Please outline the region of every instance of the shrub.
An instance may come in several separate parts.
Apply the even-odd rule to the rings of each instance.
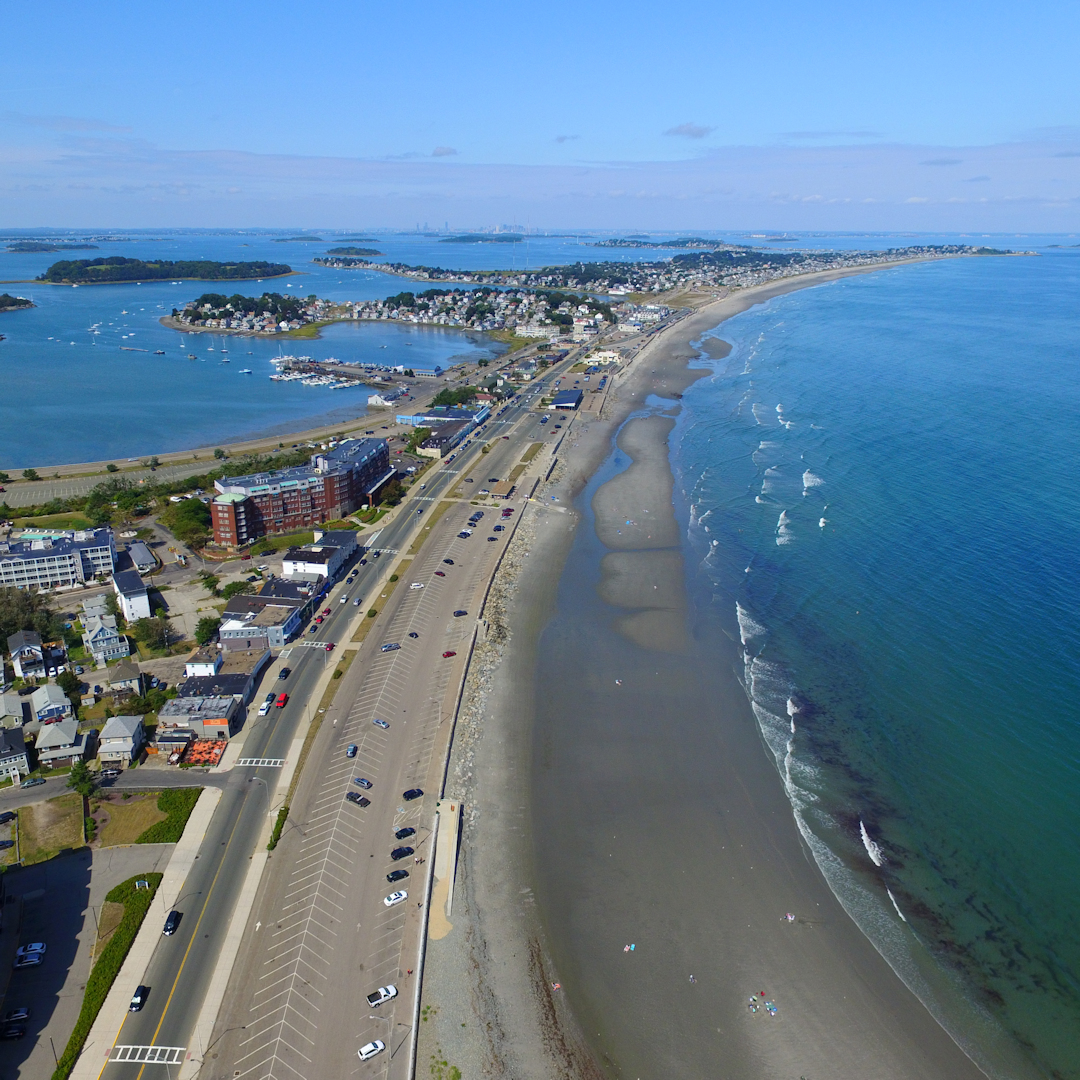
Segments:
[[[179,841],[191,813],[202,791],[202,788],[182,788],[163,791],[159,796],[157,802],[158,809],[168,815],[165,820],[155,823],[137,838],[136,843],[175,843]]]
[[[367,618],[373,618],[377,616],[378,612],[376,609],[372,608],[367,613]]]
[[[107,894],[106,901],[124,904],[124,914],[108,942],[100,953],[86,984],[82,1007],[74,1030],[53,1074],[53,1080],[67,1080],[73,1070],[88,1035],[136,936],[162,879],[162,873],[150,873],[133,877],[117,886]],[[146,889],[135,889],[136,880],[146,880],[150,887]]]
[[[266,848],[270,851],[275,849],[280,839],[281,834],[289,812],[289,806],[286,804],[279,810],[271,836]]]

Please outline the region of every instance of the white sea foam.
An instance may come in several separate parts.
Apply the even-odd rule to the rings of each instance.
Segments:
[[[900,908],[894,896],[890,890],[886,887],[886,891],[898,916],[906,923],[907,920]]]
[[[791,697],[788,697],[787,702],[787,712],[790,719],[791,733],[794,735],[796,731],[795,717],[800,710]]]
[[[737,614],[740,630],[741,644],[746,645],[751,639],[763,637],[767,632],[766,628],[754,620],[750,613],[737,602]]]
[[[808,469],[803,474],[803,478],[804,495],[808,493],[811,488],[823,485],[825,481]]]
[[[827,523],[827,519],[823,517],[819,519],[819,527],[824,529]]]
[[[879,867],[883,865],[886,860],[882,848],[869,835],[864,823],[860,820],[860,834],[866,851],[874,865]]]

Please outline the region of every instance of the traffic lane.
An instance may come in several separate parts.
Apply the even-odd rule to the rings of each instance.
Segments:
[[[213,959],[223,945],[233,908],[247,872],[250,857],[269,814],[271,777],[262,784],[244,770],[229,773],[228,783],[175,908],[184,912],[179,932],[171,938],[162,937],[149,966],[145,984],[152,988],[146,1005],[140,1013],[129,1013],[115,1041],[122,1044],[186,1046],[214,968]],[[245,749],[255,757],[283,757],[295,734],[301,711],[276,710],[278,715],[249,734]],[[123,1080],[140,1076],[144,1066],[128,1063],[112,1063],[108,1076]],[[155,901],[154,911],[163,916]]]

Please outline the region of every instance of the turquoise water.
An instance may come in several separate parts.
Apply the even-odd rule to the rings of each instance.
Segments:
[[[716,331],[734,350],[685,395],[674,460],[685,496],[698,608],[743,644],[747,693],[803,830],[835,892],[893,966],[957,1037],[992,1071],[1019,1045],[1037,1074],[1080,1078],[1080,798],[1080,652],[1076,462],[1080,456],[1080,334],[1075,317],[1080,257],[1063,251],[1034,258],[960,260],[880,272],[785,296],[733,319]]]

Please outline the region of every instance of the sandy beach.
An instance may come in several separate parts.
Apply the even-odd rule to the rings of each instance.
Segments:
[[[982,1074],[884,961],[836,901],[799,834],[777,773],[763,746],[736,671],[739,645],[711,632],[691,605],[667,449],[682,391],[708,371],[688,368],[701,334],[757,302],[844,275],[834,271],[744,291],[703,308],[651,342],[615,382],[600,418],[574,417],[555,469],[515,539],[490,595],[487,635],[470,672],[445,792],[465,803],[465,824],[452,915],[428,944],[418,1067],[440,1077],[452,1066],[466,1076],[658,1078],[676,1076],[853,1080],[908,1078],[974,1080]]]

